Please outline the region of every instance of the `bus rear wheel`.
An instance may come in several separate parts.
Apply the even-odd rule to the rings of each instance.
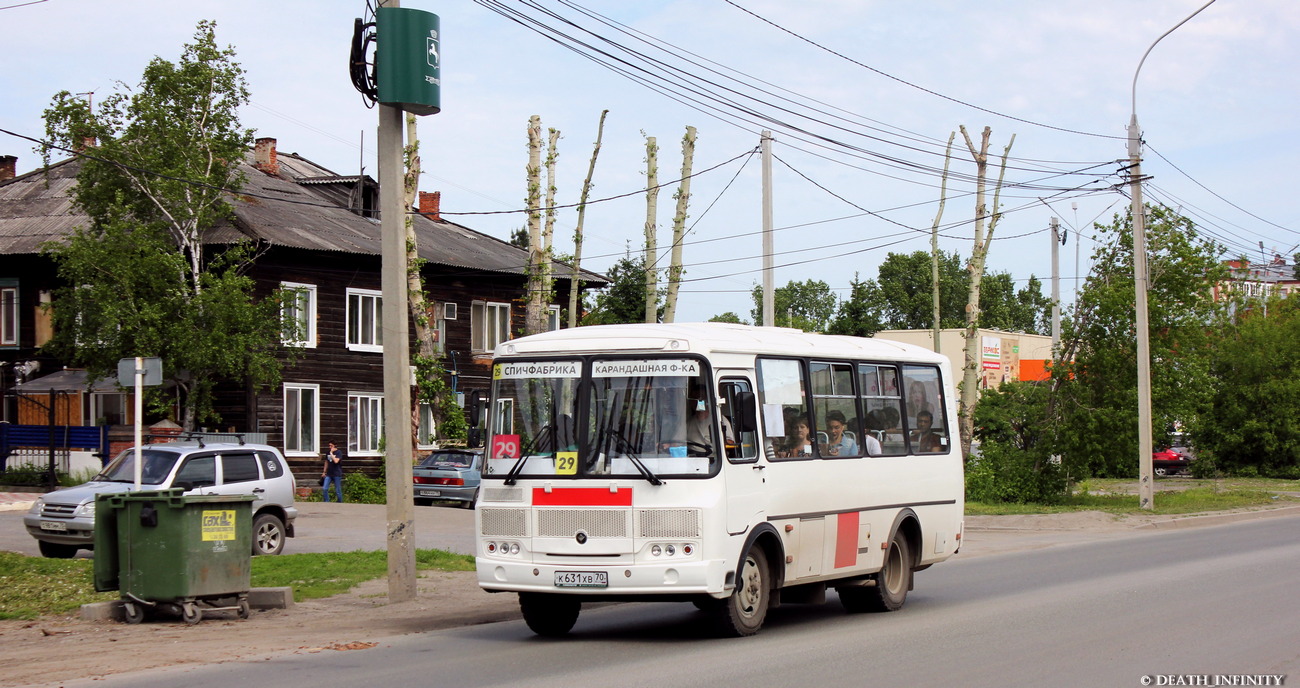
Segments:
[[[731,596],[713,610],[720,633],[727,636],[740,637],[755,635],[762,626],[771,600],[771,583],[768,562],[761,546],[755,545],[746,554],[737,577],[737,583]]]
[[[875,586],[853,587],[840,588],[838,591],[842,604],[849,613],[895,611],[903,606],[908,592],[912,585],[912,561],[907,539],[900,532],[895,534],[885,555],[884,565],[876,575]]]
[[[556,637],[566,635],[575,624],[580,612],[581,602],[576,596],[520,592],[519,597],[521,612],[529,628],[538,635],[548,637]]]

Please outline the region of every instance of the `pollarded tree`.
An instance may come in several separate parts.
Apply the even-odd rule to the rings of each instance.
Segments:
[[[67,287],[55,292],[55,337],[47,347],[50,352],[101,377],[112,375],[120,358],[154,355],[163,359],[165,373],[183,392],[183,426],[191,430],[199,420],[215,419],[211,406],[212,385],[223,378],[257,386],[277,385],[282,362],[277,353],[283,332],[279,296],[255,302],[252,281],[244,272],[255,256],[254,246],[240,242],[219,250],[204,241],[208,230],[230,215],[229,194],[243,183],[237,165],[251,145],[252,132],[241,127],[236,110],[249,99],[242,68],[234,61],[234,49],[216,46],[214,23],[203,21],[176,64],[157,57],[147,66],[137,89],[108,95],[95,109],[66,91],[57,94],[45,114],[48,142],[66,149],[95,148],[82,159],[73,201],[91,220],[65,240],[46,247]]]

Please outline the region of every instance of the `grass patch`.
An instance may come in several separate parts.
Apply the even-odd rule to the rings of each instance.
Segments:
[[[118,599],[119,592],[95,593],[93,583],[93,559],[48,559],[0,551],[0,619],[34,619],[41,616],[74,612],[83,604]],[[342,553],[304,554],[252,557],[250,587],[292,586],[296,602],[344,593],[362,582],[385,577],[387,573],[387,553],[383,551],[358,551]],[[431,549],[419,549],[416,553],[416,565],[418,570],[465,571],[474,569],[474,557]]]
[[[1300,492],[1300,482],[1268,479],[1181,479],[1176,483],[1159,483],[1158,487],[1176,486],[1183,489],[1159,489],[1154,496],[1155,507],[1152,511],[1139,508],[1137,493],[1128,493],[1136,487],[1136,480],[1093,480],[1080,482],[1071,495],[1058,505],[1027,504],[988,504],[967,501],[965,513],[984,515],[1041,514],[1094,510],[1118,514],[1152,513],[1169,515],[1238,509],[1300,502],[1295,493]]]

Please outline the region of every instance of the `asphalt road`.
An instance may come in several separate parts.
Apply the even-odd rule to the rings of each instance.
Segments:
[[[676,603],[614,605],[585,610],[569,638],[541,640],[518,621],[395,637],[365,651],[286,655],[193,668],[160,670],[63,684],[68,686],[221,688],[271,680],[280,688],[365,685],[582,687],[587,686],[747,686],[1055,686],[1264,685],[1226,682],[1240,675],[1300,675],[1300,597],[1295,591],[1300,569],[1300,517],[1277,517],[1212,527],[1146,533],[1037,550],[955,559],[916,575],[916,587],[902,611],[889,614],[846,615],[833,598],[819,606],[788,605],[773,611],[758,637],[722,640],[709,637],[692,605]],[[1207,676],[1208,683],[1189,683],[1187,676]]]
[[[387,548],[386,505],[298,502],[299,515],[295,526],[296,536],[287,541],[284,553],[311,553],[361,550],[381,550]],[[474,511],[450,506],[415,506],[416,547],[442,549],[465,554],[474,554],[473,524]],[[0,511],[0,550],[8,550],[39,557],[37,541],[28,534],[22,523],[23,511]],[[88,557],[90,553],[84,550],[77,556]]]

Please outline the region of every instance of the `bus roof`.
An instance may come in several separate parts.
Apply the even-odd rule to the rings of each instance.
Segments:
[[[621,353],[730,353],[811,356],[834,358],[901,360],[946,364],[946,358],[924,347],[893,341],[858,337],[809,333],[790,328],[763,327],[717,322],[629,324],[589,326],[552,331],[503,342],[494,351],[497,358],[537,354],[614,352]]]

